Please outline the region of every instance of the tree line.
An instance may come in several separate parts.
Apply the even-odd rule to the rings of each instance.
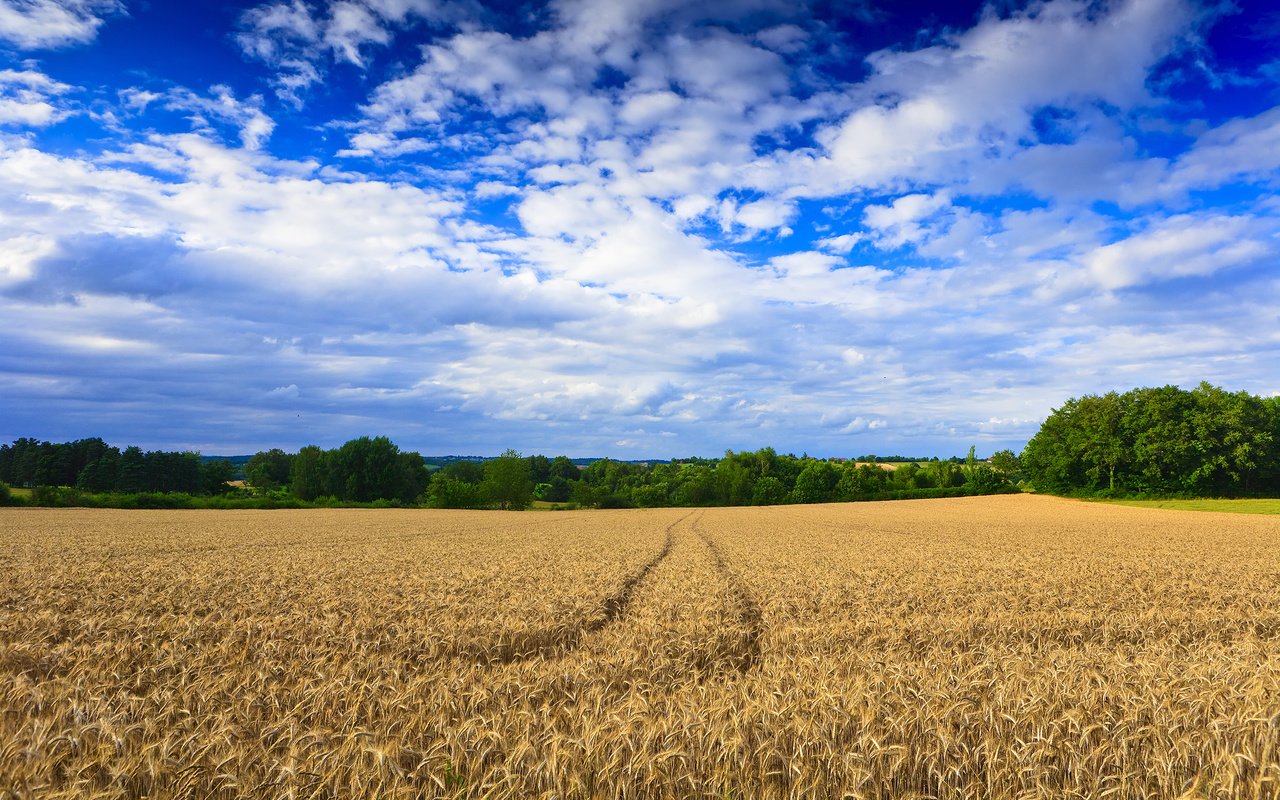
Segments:
[[[772,447],[754,451],[728,452],[721,459],[678,459],[667,463],[639,464],[602,459],[581,470],[576,480],[560,484],[554,475],[545,483],[536,482],[534,495],[542,499],[599,507],[628,507],[773,505],[992,493],[1012,489],[1008,476],[970,454],[969,458],[902,463],[892,470],[879,465],[834,459],[820,459],[777,453]]]
[[[58,444],[25,438],[0,447],[0,502],[13,502],[5,485],[50,488],[35,499],[48,504],[89,503],[79,492],[96,496],[102,504],[116,503],[107,496],[151,498],[137,505],[175,504],[174,495],[213,497],[222,505],[389,504],[460,508],[527,508],[534,500],[577,507],[627,507],[760,505],[983,494],[1012,490],[1023,480],[1037,490],[1058,494],[1153,496],[1280,496],[1280,397],[1263,398],[1202,383],[1193,390],[1164,386],[1072,398],[1050,414],[1019,456],[1005,449],[984,462],[974,457],[905,461],[888,470],[872,455],[849,461],[777,453],[772,448],[648,464],[604,459],[580,466],[565,456],[523,456],[511,450],[492,460],[453,460],[434,472],[420,453],[402,451],[387,437],[361,437],[329,450],[307,445],[294,454],[276,449],[255,453],[244,466],[245,488],[231,487],[236,467],[223,459],[202,459],[197,453],[119,449],[96,437]]]
[[[0,447],[0,483],[37,488],[36,502],[43,504],[157,506],[212,505],[216,507],[375,504],[453,508],[523,509],[538,501],[569,507],[627,507],[763,505],[978,494],[1011,490],[1012,468],[997,459],[991,465],[977,460],[971,448],[969,458],[900,463],[895,470],[876,464],[777,453],[772,448],[736,453],[729,451],[720,459],[697,457],[649,464],[602,459],[581,467],[566,456],[522,455],[510,449],[495,459],[453,460],[434,472],[419,453],[402,451],[387,437],[360,437],[331,450],[309,445],[292,454],[277,448],[256,453],[243,464],[244,487],[230,486],[235,468],[226,460],[201,459],[197,453],[144,452],[135,446],[122,451],[96,438],[61,444],[24,439]],[[188,502],[182,497],[213,497],[217,502]]]
[[[229,481],[234,478],[235,467],[226,460],[204,460],[195,452],[144,451],[136,445],[120,450],[99,438],[89,438],[67,443],[54,443],[21,437],[9,445],[0,445],[0,481],[11,486],[32,487],[72,487],[91,493],[177,493],[212,495],[230,491]]]
[[[522,455],[510,449],[499,457],[482,461],[455,460],[430,476],[416,502],[438,508],[526,508],[535,500],[568,506],[601,508],[787,504],[991,493],[1011,490],[1012,462],[996,460],[992,465],[976,460],[972,448],[968,458],[904,463],[891,470],[878,465],[776,453],[772,448],[727,454],[721,459],[693,458],[654,463],[622,462],[604,458],[581,468],[566,456]],[[288,491],[303,500],[325,500],[321,489],[309,479],[313,466],[299,467],[305,450],[294,456],[278,450],[257,453],[245,467],[246,481],[264,491]]]
[[[1280,397],[1261,398],[1242,391],[1232,393],[1204,382],[1191,391],[1168,385],[1073,398],[1051,413],[1023,451],[1020,465],[1029,483],[1040,491],[1063,494],[1225,497],[1280,496]]]

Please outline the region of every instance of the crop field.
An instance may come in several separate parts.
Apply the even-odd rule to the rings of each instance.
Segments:
[[[730,798],[1272,798],[1280,796],[1280,521],[1273,517],[1141,509],[1026,495],[841,505],[525,513],[397,510],[225,511],[0,510],[0,798]]]

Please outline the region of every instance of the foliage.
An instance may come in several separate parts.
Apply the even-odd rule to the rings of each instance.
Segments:
[[[256,453],[245,465],[244,469],[246,482],[260,490],[271,491],[289,485],[293,456],[276,448]]]
[[[75,488],[83,492],[96,493],[180,492],[190,494],[219,494],[228,490],[226,483],[234,477],[234,466],[224,458],[203,459],[194,452],[143,451],[135,445],[122,451],[96,437],[65,443],[44,442],[29,438],[21,438],[8,445],[0,446],[0,479],[13,485],[27,487],[51,486]]]
[[[428,473],[420,455],[416,453],[403,453],[386,437],[362,437],[346,443],[330,455],[331,467],[330,476],[335,495],[340,499],[361,502],[368,502],[380,499],[394,499],[412,503],[427,485]]]
[[[200,463],[199,486],[202,493],[212,495],[221,495],[230,492],[233,488],[228,484],[235,477],[235,466],[230,462],[223,459],[209,459]]]
[[[1005,449],[994,452],[989,461],[992,469],[1009,479],[1014,479],[1021,474],[1020,458],[1011,450]]]
[[[432,459],[442,466],[432,476],[419,453],[402,452],[386,437],[360,437],[331,450],[309,445],[292,454],[276,449],[255,453],[243,466],[250,489],[232,491],[229,459],[201,459],[193,453],[147,453],[134,446],[121,451],[93,439],[58,446],[26,439],[0,449],[0,476],[70,476],[72,467],[83,463],[72,484],[80,495],[41,493],[49,503],[87,503],[86,496],[180,493],[191,496],[225,494],[233,503],[262,507],[301,505],[425,504],[439,508],[527,508],[533,500],[598,508],[757,505],[865,500],[892,497],[921,490],[965,488],[965,494],[985,494],[1008,490],[1008,473],[974,461],[932,459],[922,467],[914,463],[860,464],[839,459],[824,460],[775,452],[774,448],[726,453],[720,459],[688,458],[650,464],[601,459],[581,468],[567,457],[523,456],[513,450],[488,460],[451,457]]]
[[[331,481],[330,472],[330,455],[314,444],[302,447],[292,460],[290,478],[290,491],[297,497],[305,501],[310,501],[330,492]]]
[[[9,506],[16,505],[17,501],[7,484],[0,482],[0,506]]]
[[[403,504],[414,503],[427,487],[430,475],[420,453],[402,451],[386,437],[361,437],[347,442],[338,449],[325,451],[315,446],[303,447],[291,460],[290,491],[298,498],[309,501],[324,497],[332,497],[339,501],[353,503],[369,503],[380,500],[394,500]]]
[[[1022,453],[1021,468],[1037,490],[1065,494],[1239,496],[1280,495],[1280,405],[1242,392],[1230,393],[1203,382],[1191,392],[1170,386],[1070,399],[1048,417]]]
[[[502,510],[521,510],[527,507],[532,498],[533,485],[530,462],[515,451],[509,449],[500,456],[484,463],[484,479],[482,485],[486,497]]]
[[[472,508],[483,508],[487,506],[488,500],[480,483],[472,483],[451,476],[444,470],[434,476],[429,487],[429,502],[433,507],[457,509]]]

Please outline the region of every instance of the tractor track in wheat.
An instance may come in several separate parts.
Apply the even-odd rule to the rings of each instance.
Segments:
[[[689,512],[666,527],[663,544],[653,556],[624,579],[613,592],[606,596],[600,604],[598,612],[586,619],[547,629],[516,633],[496,642],[452,648],[448,655],[476,660],[483,663],[507,664],[533,658],[549,658],[562,656],[580,647],[586,636],[601,631],[621,618],[631,603],[637,590],[657,567],[669,556],[674,544],[674,530],[694,512]]]
[[[710,551],[716,569],[726,584],[734,615],[743,631],[743,635],[737,648],[726,654],[724,660],[739,673],[746,673],[758,664],[762,655],[761,639],[764,632],[763,614],[760,606],[747,586],[731,566],[720,544],[701,527],[700,518],[693,523],[694,531]]]

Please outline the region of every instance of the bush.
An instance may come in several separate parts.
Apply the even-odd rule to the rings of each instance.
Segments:
[[[128,505],[120,504],[121,508],[156,509],[182,509],[198,507],[191,495],[183,493],[162,493],[146,492],[133,495],[122,495],[121,499],[132,504]]]
[[[488,500],[481,485],[464,482],[442,474],[432,481],[430,488],[431,505],[438,508],[482,508],[488,505]]]
[[[599,498],[596,503],[597,508],[602,509],[623,509],[632,508],[633,506],[629,499],[620,495],[612,494],[610,495],[605,495]]]
[[[31,505],[49,507],[63,507],[86,506],[92,505],[91,499],[75,488],[59,486],[36,486],[32,491],[30,498]]]
[[[8,506],[17,505],[17,501],[12,494],[7,484],[0,482],[0,506]]]

